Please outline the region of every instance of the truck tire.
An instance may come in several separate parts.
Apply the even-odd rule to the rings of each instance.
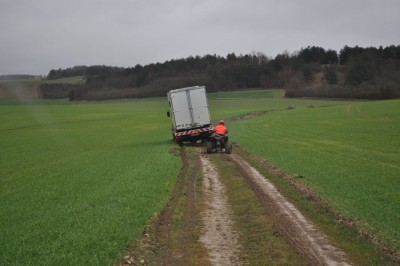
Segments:
[[[184,145],[183,144],[182,140],[177,140],[174,136],[173,138],[173,142],[179,145],[180,146]]]
[[[230,141],[227,141],[225,145],[225,153],[227,154],[231,154],[232,150],[232,145]]]
[[[213,145],[212,142],[207,142],[206,146],[206,150],[208,154],[212,153],[213,149]]]

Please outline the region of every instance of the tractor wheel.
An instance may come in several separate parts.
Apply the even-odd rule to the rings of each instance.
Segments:
[[[212,142],[208,142],[207,141],[206,148],[208,154],[212,153],[213,149],[213,143]]]
[[[232,150],[232,145],[230,141],[227,141],[225,145],[225,153],[230,154],[231,154]]]

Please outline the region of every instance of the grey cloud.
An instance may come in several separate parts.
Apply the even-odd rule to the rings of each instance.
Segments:
[[[0,74],[26,73],[31,74],[47,74],[50,69],[70,67],[76,65],[106,64],[124,67],[157,62],[194,55],[217,54],[224,56],[231,52],[239,53],[262,52],[272,57],[285,50],[292,52],[308,45],[315,45],[330,49],[340,50],[344,45],[374,46],[400,45],[400,37],[396,28],[400,23],[400,17],[397,13],[400,8],[400,0],[356,0],[344,1],[322,0],[239,0],[235,1],[223,0],[159,0],[138,1],[134,0],[80,0],[66,1],[44,0],[1,0],[0,5]]]

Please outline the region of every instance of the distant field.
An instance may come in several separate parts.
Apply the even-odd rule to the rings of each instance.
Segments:
[[[220,119],[229,119],[241,115],[257,111],[266,111],[287,110],[289,105],[293,105],[297,108],[310,107],[327,106],[340,105],[350,102],[348,101],[316,100],[310,99],[291,99],[283,98],[284,90],[265,90],[263,91],[252,91],[228,92],[212,93],[208,94],[211,115],[213,120],[216,122]]]
[[[232,139],[241,144],[253,152],[266,158],[290,173],[298,175],[318,193],[332,204],[335,208],[366,225],[369,231],[374,233],[387,241],[400,248],[400,182],[400,100],[391,101],[363,102],[348,102],[340,105],[320,108],[308,108],[304,105],[292,110],[286,110],[235,123],[230,126]]]
[[[75,76],[73,77],[63,78],[52,80],[44,80],[43,83],[57,83],[74,84],[83,84],[85,82],[85,78],[82,76]]]
[[[77,77],[72,77],[53,80],[42,80],[38,78],[33,79],[21,80],[0,80],[0,99],[35,99],[39,98],[39,94],[38,87],[39,85],[48,83],[49,84],[55,83],[72,84],[83,84],[86,80],[81,76],[75,76]]]
[[[212,93],[208,94],[208,98],[211,99],[247,99],[268,98],[275,98],[281,96],[283,96],[283,91],[281,90],[251,90],[249,91],[244,91],[228,92],[224,92]]]

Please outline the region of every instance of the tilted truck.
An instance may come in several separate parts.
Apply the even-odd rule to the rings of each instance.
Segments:
[[[170,111],[166,114],[172,118],[172,135],[173,139],[176,143],[181,144],[186,141],[189,141],[194,143],[200,140],[204,142],[207,140],[212,133],[213,127],[211,123],[210,113],[209,112],[206,91],[204,86],[196,86],[190,87],[172,90],[167,93]]]

